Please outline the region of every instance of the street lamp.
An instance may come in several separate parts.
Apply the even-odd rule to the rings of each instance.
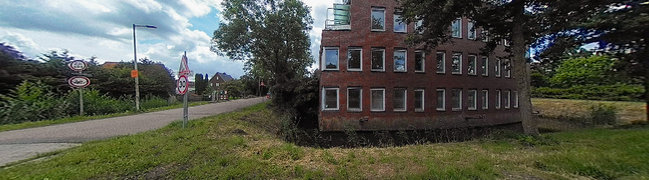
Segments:
[[[136,39],[136,35],[135,31],[136,27],[142,27],[147,28],[154,29],[158,28],[156,26],[148,25],[141,25],[133,24],[133,37],[134,57],[134,69],[137,74],[135,76],[135,95],[136,111],[139,111],[140,109],[139,101],[140,97],[139,88],[139,75],[137,62]]]

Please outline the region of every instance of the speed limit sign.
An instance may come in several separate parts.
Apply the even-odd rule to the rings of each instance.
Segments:
[[[177,83],[177,87],[178,93],[182,95],[186,93],[189,87],[189,81],[186,75],[181,75],[178,80]]]

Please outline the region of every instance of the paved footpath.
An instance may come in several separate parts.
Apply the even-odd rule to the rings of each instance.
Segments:
[[[118,117],[55,125],[42,127],[0,132],[0,167],[8,163],[36,156],[38,154],[64,149],[80,145],[80,143],[93,140],[103,139],[116,136],[134,134],[163,127],[174,121],[182,120],[182,108]],[[263,102],[265,98],[261,97],[259,98],[243,99],[219,103],[213,103],[189,108],[189,119],[191,120],[214,115],[239,109]]]

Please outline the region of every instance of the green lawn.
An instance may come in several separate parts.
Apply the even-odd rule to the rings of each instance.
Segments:
[[[76,116],[63,118],[59,119],[38,121],[25,122],[21,123],[13,124],[8,124],[0,125],[0,132],[21,129],[29,128],[46,126],[58,124],[77,122],[98,119],[130,115],[141,113],[152,112],[166,110],[170,109],[181,108],[183,104],[175,104],[167,106],[155,108],[145,110],[141,112],[127,112],[108,114],[104,115],[84,116]],[[189,103],[189,106],[195,106],[202,105],[210,103],[206,101],[201,101],[199,102],[193,102]]]
[[[606,179],[615,178],[644,179],[649,178],[649,140],[649,127],[643,126],[625,129],[589,129],[567,132],[545,134],[537,138],[518,135],[497,138],[493,137],[464,142],[408,145],[399,147],[323,148],[302,147],[282,141],[268,130],[269,123],[278,123],[278,117],[267,109],[265,104],[260,104],[239,111],[191,121],[189,128],[182,129],[179,122],[158,130],[87,143],[69,150],[48,154],[51,158],[36,162],[27,162],[0,169],[0,179],[211,179],[291,179],[295,178],[372,179],[396,178],[427,179],[524,179],[528,178],[559,179],[591,178]]]

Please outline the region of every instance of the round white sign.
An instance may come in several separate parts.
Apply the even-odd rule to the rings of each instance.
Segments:
[[[87,63],[85,61],[81,60],[77,60],[70,62],[68,65],[68,66],[71,70],[78,71],[82,71],[86,69],[87,67]]]
[[[68,79],[68,83],[71,87],[82,88],[88,86],[90,84],[90,80],[86,77],[80,76],[75,76]]]
[[[177,89],[179,93],[181,95],[186,93],[189,87],[189,81],[186,75],[181,75],[178,80],[177,83]]]

